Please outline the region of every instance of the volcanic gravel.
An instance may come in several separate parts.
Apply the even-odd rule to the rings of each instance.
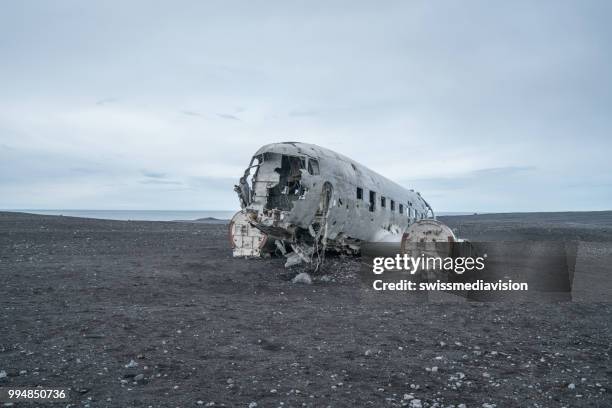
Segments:
[[[243,259],[232,258],[226,224],[112,221],[0,212],[0,387],[70,387],[70,405],[88,407],[193,407],[197,406],[274,407],[610,407],[612,370],[610,356],[612,308],[609,302],[589,302],[611,293],[594,282],[581,286],[581,301],[555,303],[406,302],[404,297],[375,293],[358,279],[359,258],[329,255],[321,271],[312,274],[312,285],[290,281],[301,270],[285,271],[283,258]],[[500,214],[443,218],[460,236],[473,239],[581,239],[582,267],[601,274],[611,274],[612,212],[595,213]]]

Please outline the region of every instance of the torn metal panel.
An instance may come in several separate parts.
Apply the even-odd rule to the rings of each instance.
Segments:
[[[250,223],[246,212],[240,211],[233,217],[229,225],[229,231],[230,241],[232,245],[234,257],[258,257],[262,255],[262,250],[267,250],[267,243],[268,239],[267,235]]]
[[[419,193],[406,189],[362,165],[340,154],[315,145],[293,142],[268,144],[257,151],[235,189],[238,194],[245,220],[262,234],[274,241],[282,242],[284,248],[293,248],[293,252],[304,262],[319,262],[326,250],[337,250],[352,253],[358,252],[360,243],[364,241],[400,241],[404,231],[417,220],[434,217],[433,211]],[[274,244],[270,250],[274,252]]]

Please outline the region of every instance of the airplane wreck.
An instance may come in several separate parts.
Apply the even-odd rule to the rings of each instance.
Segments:
[[[349,158],[325,148],[310,144],[291,142],[264,145],[254,155],[235,189],[239,197],[242,210],[233,217],[228,228],[234,257],[259,257],[277,253],[287,257],[286,267],[304,262],[313,263],[316,269],[322,261],[326,251],[335,251],[355,254],[359,253],[361,244],[365,242],[400,242],[407,229],[421,220],[435,218],[432,208],[419,193],[405,188]]]

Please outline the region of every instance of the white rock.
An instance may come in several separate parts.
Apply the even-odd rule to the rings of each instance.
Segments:
[[[202,405],[205,403],[201,400],[199,400],[195,403],[198,405]]]
[[[138,363],[136,362],[132,359],[129,363],[124,366],[127,368],[132,368],[138,366]]]
[[[2,378],[6,378],[7,376],[7,374],[5,370],[1,370],[0,373],[0,379]]]
[[[285,268],[289,268],[300,264],[304,262],[304,261],[297,253],[293,252],[292,253],[286,254],[287,259],[285,264]]]
[[[414,399],[414,396],[411,394],[404,394],[403,397],[404,400],[410,400]]]
[[[312,279],[308,273],[305,272],[301,272],[303,273],[300,273],[293,278],[292,283],[299,283],[308,284],[312,284]]]
[[[412,399],[410,403],[410,407],[413,408],[422,408],[422,405],[421,400],[417,399]]]
[[[259,405],[255,402],[251,402],[248,406],[250,408],[255,408]]]
[[[568,389],[573,390],[577,387],[576,386],[574,383],[570,383],[567,387]]]

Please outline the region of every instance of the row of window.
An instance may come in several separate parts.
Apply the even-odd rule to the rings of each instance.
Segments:
[[[369,191],[369,211],[374,213],[376,206],[376,192],[372,191]],[[406,207],[408,217],[412,218],[414,213],[414,218],[418,218],[418,211],[407,206]],[[356,192],[356,196],[358,200],[363,200],[363,189],[357,186]],[[380,208],[386,208],[387,204],[387,198],[384,196],[380,196]],[[391,212],[395,211],[396,203],[392,198],[389,201]],[[399,214],[404,214],[404,209],[405,207],[403,203],[399,203]]]

